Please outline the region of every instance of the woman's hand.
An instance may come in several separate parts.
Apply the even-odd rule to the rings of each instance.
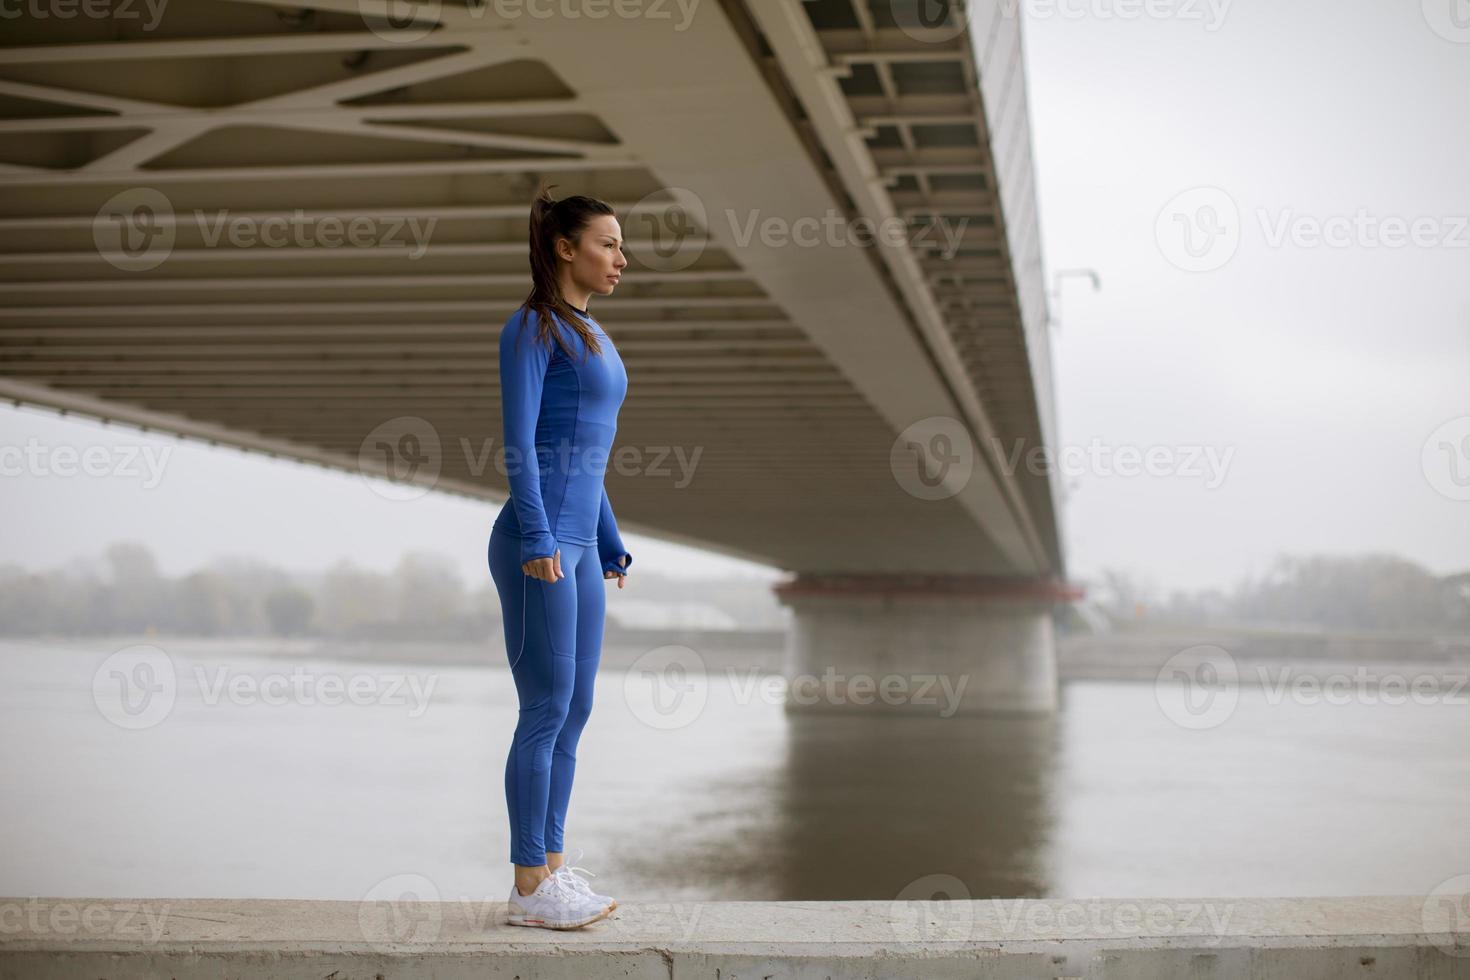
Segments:
[[[525,574],[531,577],[553,583],[564,577],[561,567],[560,558],[560,549],[557,548],[552,557],[532,559],[522,564],[521,568]]]
[[[616,577],[618,580],[617,585],[619,589],[624,589],[626,582],[626,573],[621,573],[610,570],[604,570],[604,579],[610,579]],[[621,567],[626,567],[626,554],[617,560],[617,564]]]

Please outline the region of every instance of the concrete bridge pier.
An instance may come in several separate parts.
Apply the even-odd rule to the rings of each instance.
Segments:
[[[1055,580],[1002,578],[964,575],[840,574],[802,574],[775,587],[776,596],[795,614],[786,649],[787,711],[888,710],[946,717],[963,713],[1051,713],[1059,706],[1052,614],[1053,605],[1076,595]]]

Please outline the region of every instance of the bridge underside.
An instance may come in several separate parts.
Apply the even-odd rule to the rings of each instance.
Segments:
[[[432,477],[441,489],[501,500],[505,482],[482,454],[499,443],[496,331],[527,291],[525,208],[537,177],[608,200],[619,210],[632,264],[617,294],[593,305],[627,362],[631,386],[607,483],[624,527],[804,571],[894,570],[1039,576],[1062,570],[1050,477],[996,468],[996,450],[1047,442],[1050,389],[1018,32],[996,12],[974,12],[961,32],[896,23],[887,2],[715,2],[594,21],[443,4],[416,8],[423,21],[390,23],[375,0],[314,0],[301,4],[175,0],[150,20],[29,18],[16,22],[0,55],[0,124],[6,131],[1,187],[0,392],[11,398],[128,420],[352,469],[377,466],[364,441],[432,427],[442,453]],[[890,456],[897,434],[931,416],[969,436],[974,465],[936,500],[906,490]],[[902,219],[906,241],[892,247],[791,243],[797,220]],[[328,244],[329,219],[367,230],[347,245]],[[940,456],[953,444],[918,434]]]

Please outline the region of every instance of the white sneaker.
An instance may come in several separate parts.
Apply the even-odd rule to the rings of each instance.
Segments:
[[[507,902],[508,924],[559,929],[577,928],[606,917],[612,910],[605,904],[589,898],[567,883],[568,875],[552,874],[546,876],[531,895],[521,895],[514,882]]]
[[[571,886],[588,899],[608,906],[610,911],[617,908],[617,901],[612,897],[594,892],[586,881],[577,876],[577,872],[582,872],[595,877],[595,873],[575,865],[574,862],[565,862],[552,873],[563,875]],[[574,860],[580,860],[585,851],[580,847]]]

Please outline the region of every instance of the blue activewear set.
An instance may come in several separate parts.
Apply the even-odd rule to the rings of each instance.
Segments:
[[[505,768],[505,787],[511,832],[511,862],[529,867],[544,864],[547,850],[560,853],[575,767],[576,746],[591,709],[604,628],[606,570],[626,573],[633,557],[623,546],[603,480],[627,383],[626,370],[612,341],[590,315],[584,319],[599,340],[602,354],[593,356],[576,332],[558,319],[553,321],[572,356],[554,341],[549,348],[538,338],[539,316],[524,306],[509,318],[498,339],[504,447],[510,497],[495,520],[488,546],[489,567],[501,602],[507,656],[519,696],[519,718]],[[559,548],[563,578],[551,583],[525,575],[520,565],[534,558],[552,557]]]

